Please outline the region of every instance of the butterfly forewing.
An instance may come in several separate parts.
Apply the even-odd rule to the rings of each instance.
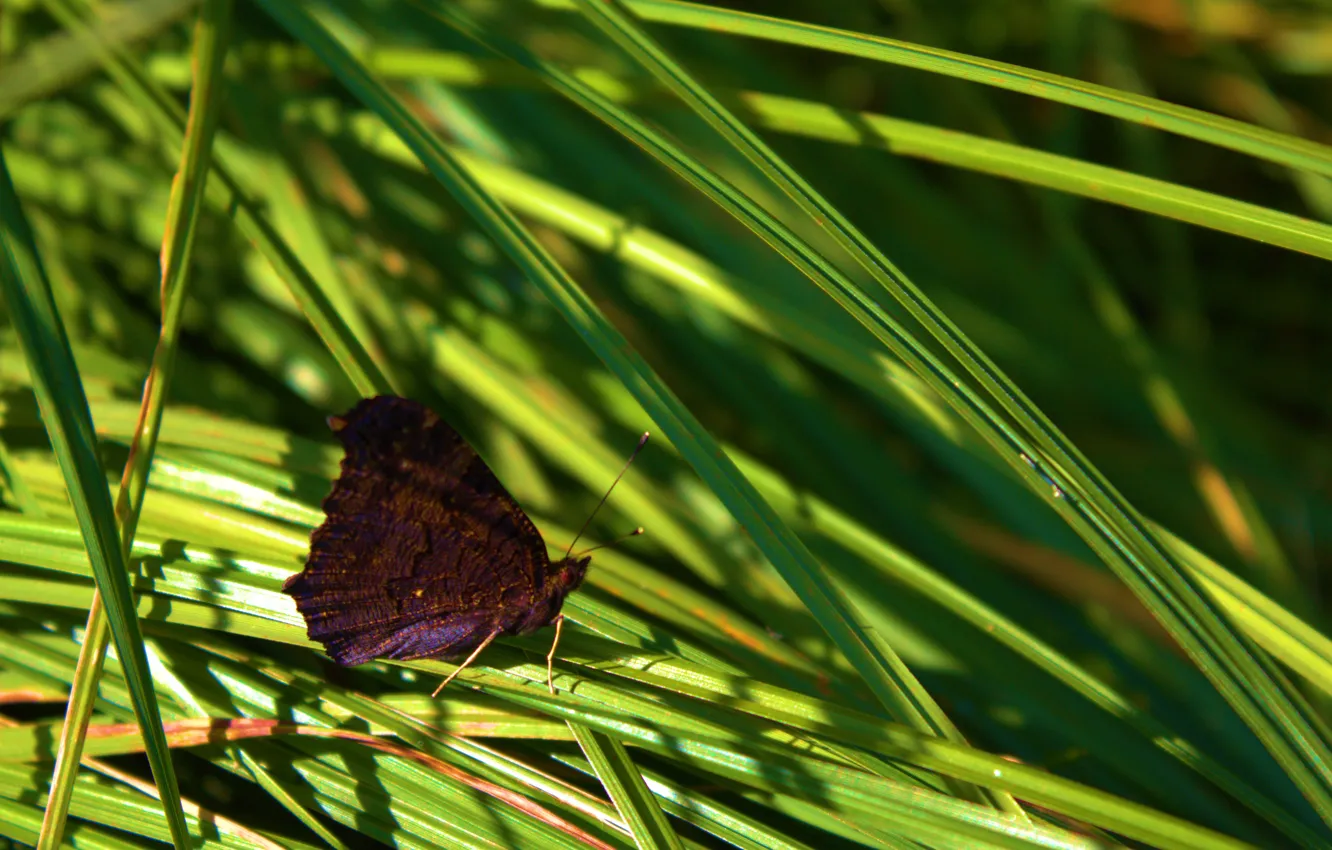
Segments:
[[[410,658],[450,656],[468,652],[509,619],[508,611],[531,602],[544,585],[550,567],[543,538],[475,451],[445,422],[420,403],[396,396],[363,400],[342,417],[329,420],[346,450],[340,475],[323,505],[328,519],[313,533],[307,566],[284,586],[306,619],[310,637],[323,643],[338,663],[358,664],[375,657]]]

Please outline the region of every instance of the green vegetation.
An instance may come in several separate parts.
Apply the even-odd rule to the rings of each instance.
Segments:
[[[1330,334],[1332,226],[1332,12],[1325,0],[859,0],[751,3],[752,12],[666,0],[29,0],[0,4],[0,281],[5,295],[0,358],[0,835],[17,845],[249,847],[1332,848],[1332,667],[1320,568],[1332,556]],[[654,436],[591,526],[591,544],[643,525],[648,534],[595,553],[587,585],[568,600],[552,695],[545,684],[550,632],[495,643],[435,700],[428,695],[454,665],[438,661],[337,668],[312,643],[281,582],[301,566],[339,457],[323,417],[384,391],[426,400],[469,437],[561,555],[645,429]]]

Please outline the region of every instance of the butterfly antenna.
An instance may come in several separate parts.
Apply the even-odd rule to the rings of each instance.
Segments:
[[[578,532],[566,552],[565,559],[569,558],[578,540],[587,529],[597,513],[607,500],[609,496],[628,469],[649,438],[649,432],[644,432],[636,447],[617,476]]]
[[[629,538],[645,533],[644,527],[639,527],[634,530],[609,541],[579,552],[576,557],[581,557],[595,551],[613,546]]]

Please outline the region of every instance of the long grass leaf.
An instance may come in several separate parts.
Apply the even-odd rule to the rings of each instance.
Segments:
[[[680,839],[668,823],[659,805],[622,744],[609,736],[575,723],[570,723],[570,728],[601,783],[627,824],[640,850],[682,850]]]
[[[88,406],[66,334],[3,159],[0,154],[0,246],[5,254],[0,262],[0,279],[9,313],[19,333],[31,372],[38,402],[82,532],[98,588],[105,601],[112,640],[128,676],[147,751],[175,846],[184,849],[190,844],[168,746],[164,736],[118,534],[113,505],[96,454],[96,441]]]
[[[179,342],[181,319],[188,289],[190,262],[204,195],[216,119],[220,109],[217,85],[225,55],[231,12],[231,0],[205,0],[195,31],[197,73],[178,172],[168,210],[167,235],[161,254],[162,278],[161,292],[162,322],[158,344],[145,383],[139,420],[117,498],[116,513],[120,534],[122,559],[128,563],[137,527]],[[60,845],[70,798],[110,634],[101,594],[95,593],[91,604],[51,784],[51,792],[44,814],[40,850],[52,850]]]
[[[764,39],[909,67],[1044,98],[1189,137],[1315,174],[1332,175],[1332,147],[1205,112],[1116,89],[1037,70],[899,40],[679,0],[624,0],[627,7],[643,21]],[[575,0],[538,0],[543,6],[576,9]]]
[[[258,210],[234,176],[227,149],[220,145],[214,157],[211,180],[207,190],[210,201],[219,208],[233,213],[242,232],[257,245],[289,288],[293,296],[357,390],[367,396],[393,391],[392,379],[369,353],[369,346],[357,339],[337,312],[328,296],[301,262],[299,257]],[[173,150],[181,148],[186,119],[178,104],[153,84],[141,65],[125,52],[97,43],[104,65],[122,88],[136,98],[136,102],[150,114],[165,146]],[[87,38],[87,24],[70,0],[48,0],[52,10],[68,27],[80,29]]]

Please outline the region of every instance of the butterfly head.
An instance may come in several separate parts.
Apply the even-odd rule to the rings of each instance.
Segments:
[[[562,595],[570,593],[577,589],[585,578],[591,557],[587,555],[580,555],[565,558],[552,564],[552,576],[549,584],[559,590]]]
[[[519,619],[508,631],[512,634],[529,634],[551,623],[559,614],[566,596],[577,589],[585,577],[591,558],[587,556],[568,557],[552,562],[545,584],[529,602],[523,606]]]

